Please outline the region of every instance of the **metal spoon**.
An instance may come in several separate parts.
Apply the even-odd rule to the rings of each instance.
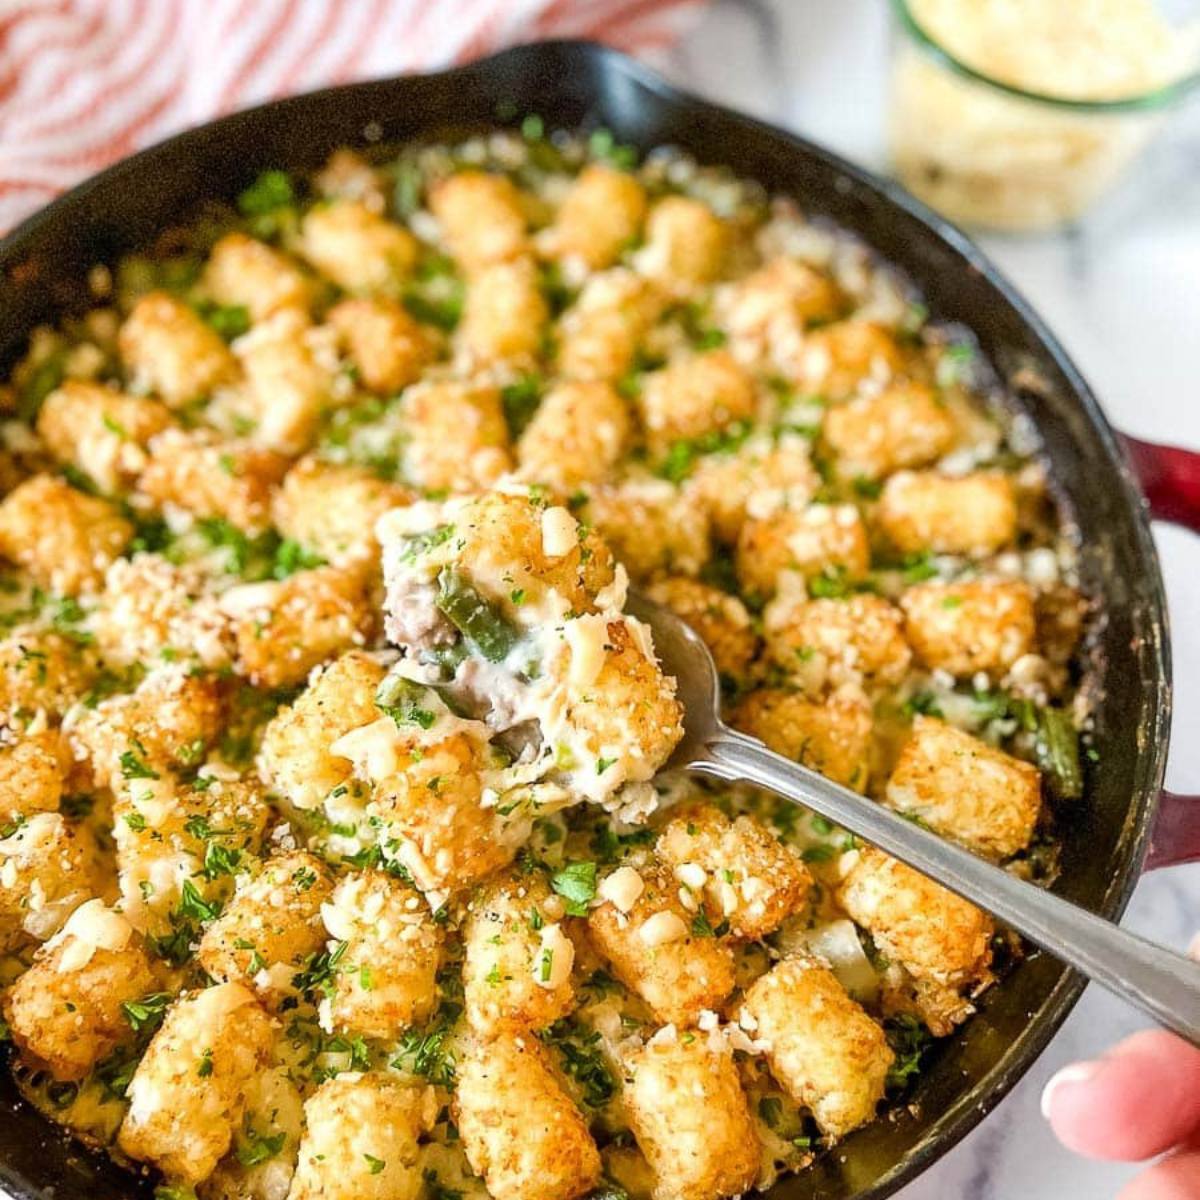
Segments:
[[[630,596],[628,610],[651,627],[655,646],[666,673],[676,678],[685,716],[685,735],[667,766],[763,787],[830,820],[980,906],[1048,952],[1142,1009],[1191,1043],[1200,1047],[1200,963],[1166,950],[1013,875],[862,796],[768,749],[762,742],[730,729],[719,720],[719,676],[705,644],[686,624],[668,610],[637,594]]]

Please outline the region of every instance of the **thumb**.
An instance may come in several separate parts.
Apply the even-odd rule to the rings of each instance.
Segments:
[[[1163,1153],[1200,1131],[1200,1051],[1161,1029],[1141,1032],[1119,1044],[1100,1059],[1068,1066],[1050,1080],[1042,1096],[1042,1110],[1060,1141],[1071,1150],[1093,1158],[1138,1161]]]

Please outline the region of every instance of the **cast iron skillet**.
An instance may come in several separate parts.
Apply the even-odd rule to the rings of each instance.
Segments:
[[[233,197],[263,167],[314,168],[337,146],[396,141],[494,124],[498,111],[541,114],[550,126],[604,125],[643,149],[674,142],[706,162],[726,164],[856,233],[916,281],[937,320],[960,321],[975,331],[985,353],[1011,387],[1013,402],[1035,421],[1064,511],[1080,526],[1087,586],[1102,599],[1105,617],[1089,656],[1104,693],[1095,730],[1100,765],[1088,764],[1086,800],[1065,817],[1065,851],[1058,888],[1064,896],[1114,918],[1121,913],[1144,862],[1164,770],[1170,711],[1170,673],[1164,594],[1144,504],[1128,459],[1083,379],[1036,315],[962,234],[901,191],[803,140],[679,92],[631,59],[595,45],[558,42],[520,47],[451,72],[349,86],[277,102],[197,128],[122,162],[57,201],[0,242],[0,366],[12,362],[34,324],[87,302],[81,284],[88,266],[145,244],[204,197]],[[979,1015],[940,1048],[912,1097],[917,1110],[860,1130],[812,1170],[777,1185],[775,1200],[878,1200],[893,1193],[963,1137],[1005,1094],[1049,1041],[1081,993],[1082,981],[1045,955],[1033,954],[983,1000]],[[0,1183],[21,1199],[118,1200],[143,1187],[111,1163],[76,1147],[19,1100],[6,1071],[0,1077]],[[1194,525],[1199,512],[1197,459],[1136,443],[1133,458],[1152,481],[1164,516]],[[1160,863],[1200,856],[1200,805],[1168,805],[1171,845],[1154,845]]]

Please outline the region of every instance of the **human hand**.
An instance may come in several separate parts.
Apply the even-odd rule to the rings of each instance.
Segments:
[[[1091,1158],[1138,1162],[1163,1155],[1121,1191],[1117,1200],[1196,1200],[1200,1195],[1200,1050],[1161,1030],[1146,1030],[1127,1039],[1096,1060],[1073,1064],[1062,1069],[1048,1083],[1042,1097],[1042,1110],[1059,1140],[1069,1149]]]

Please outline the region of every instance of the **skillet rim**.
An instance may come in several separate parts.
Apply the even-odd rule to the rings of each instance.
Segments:
[[[688,91],[627,54],[591,40],[555,39],[521,44],[446,70],[405,74],[333,86],[256,105],[183,130],[109,166],[59,196],[0,238],[0,273],[20,260],[23,244],[66,219],[93,191],[125,180],[135,185],[157,157],[213,136],[246,136],[237,127],[267,109],[301,112],[348,94],[402,89],[413,80],[502,76],[516,64],[589,65],[605,77],[620,76],[683,113],[707,110],[728,123],[774,140],[788,156],[818,160],[891,209],[898,209],[950,249],[1004,299],[1066,381],[1066,389],[1105,458],[1101,466],[1118,485],[1120,506],[1130,515],[1142,577],[1139,583],[1147,610],[1141,619],[1153,670],[1146,676],[1148,724],[1143,730],[1147,767],[1137,772],[1145,785],[1133,796],[1113,853],[1121,860],[1096,911],[1115,921],[1124,911],[1141,873],[1165,772],[1172,699],[1170,638],[1165,589],[1147,509],[1125,450],[1078,367],[1029,302],[964,232],[904,190],[901,186],[796,133]],[[1081,997],[1087,981],[1065,966],[1023,1032],[1005,1050],[1002,1059],[927,1128],[906,1155],[854,1196],[854,1200],[884,1200],[917,1177],[968,1135],[1002,1100],[1039,1057]],[[51,1200],[54,1188],[37,1188],[9,1166],[0,1147],[0,1183],[15,1200]],[[73,1140],[63,1142],[64,1154],[79,1147]]]

